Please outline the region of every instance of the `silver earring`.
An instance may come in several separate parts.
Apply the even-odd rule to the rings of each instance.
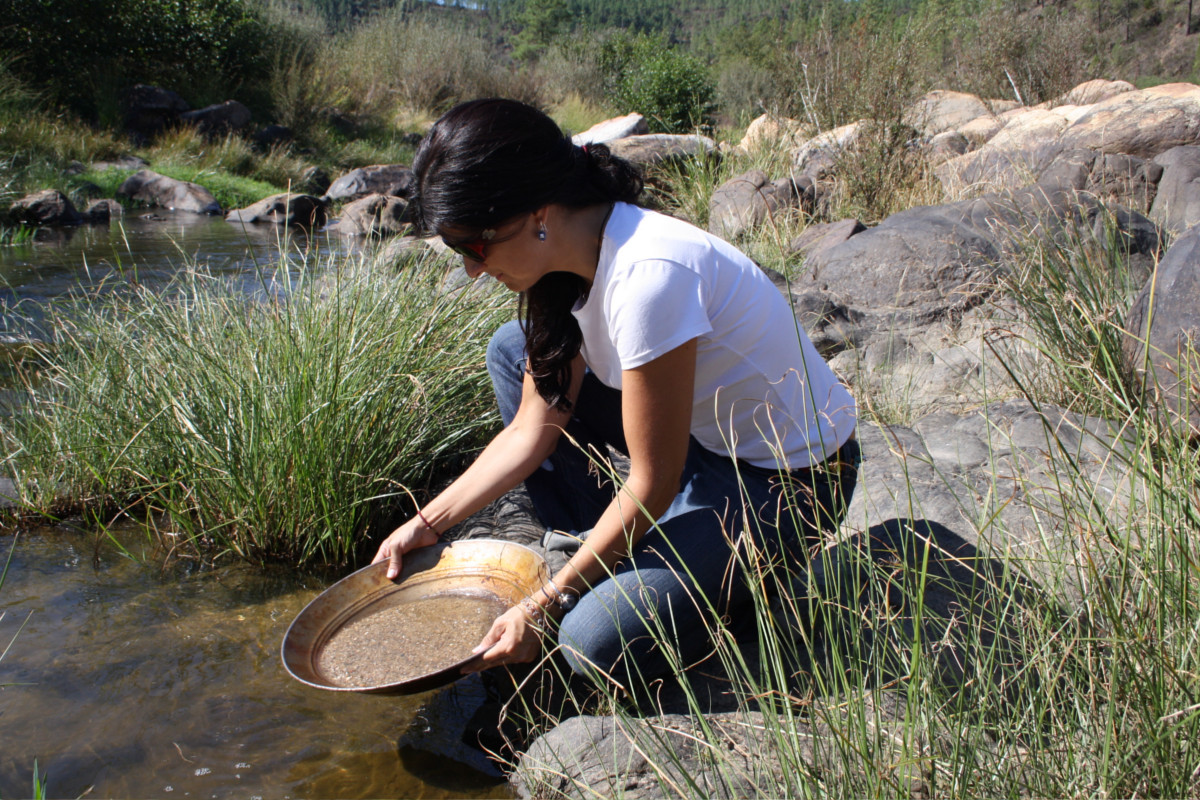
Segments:
[[[537,237],[540,241],[544,242],[546,239],[546,229],[544,223],[540,223],[539,228],[537,232]]]

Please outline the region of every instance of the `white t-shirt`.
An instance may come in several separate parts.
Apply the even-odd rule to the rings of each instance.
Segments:
[[[587,299],[573,310],[583,333],[582,353],[588,366],[600,381],[614,389],[622,389],[622,371],[639,367],[694,338],[698,346],[690,433],[708,450],[729,453],[760,467],[792,469],[811,466],[831,456],[852,435],[856,424],[855,401],[814,348],[784,298],[761,269],[731,245],[683,221],[620,202],[614,208],[606,226],[595,279]]]

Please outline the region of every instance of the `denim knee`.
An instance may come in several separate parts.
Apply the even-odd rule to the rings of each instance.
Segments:
[[[503,421],[506,426],[512,421],[520,404],[526,362],[525,337],[518,321],[514,320],[502,325],[493,335],[488,344],[485,363],[492,384]]]

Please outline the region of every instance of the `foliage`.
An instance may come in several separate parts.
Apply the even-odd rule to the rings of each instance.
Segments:
[[[347,564],[366,552],[366,538],[388,525],[410,496],[458,464],[496,422],[481,360],[488,332],[511,312],[508,306],[469,292],[446,294],[437,285],[444,263],[409,261],[398,275],[387,263],[360,256],[338,265],[285,258],[262,276],[262,293],[256,298],[197,269],[187,269],[166,293],[144,289],[133,273],[70,308],[49,308],[56,334],[37,375],[24,383],[28,413],[18,419],[3,470],[14,478],[28,509],[49,510],[60,496],[97,514],[133,507],[165,511],[196,546],[209,543],[245,558]]]
[[[74,111],[94,119],[115,115],[114,101],[124,87],[140,82],[171,86],[195,106],[228,99],[264,69],[263,54],[267,51],[268,31],[254,8],[242,0],[76,0],[0,0],[0,53],[20,59],[13,66],[28,83]]]
[[[696,58],[677,48],[671,48],[662,38],[643,35],[616,35],[604,40],[597,63],[605,81],[606,93],[612,103],[625,113],[636,112],[645,115],[653,131],[677,133],[712,127],[715,91],[706,67]]]
[[[514,39],[515,44],[514,57],[520,60],[531,60],[541,55],[553,40],[557,38],[566,30],[570,20],[566,0],[528,0],[517,20],[520,27]]]

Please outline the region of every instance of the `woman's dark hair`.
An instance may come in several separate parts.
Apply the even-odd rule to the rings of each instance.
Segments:
[[[433,234],[452,226],[459,231],[481,231],[553,203],[574,209],[619,201],[635,203],[643,188],[643,180],[633,165],[612,155],[602,143],[576,147],[549,117],[531,106],[512,100],[484,99],[460,104],[443,115],[424,138],[413,161],[414,183],[412,218],[423,231]],[[550,272],[520,296],[520,312],[528,356],[528,368],[540,396],[550,405],[568,410],[570,363],[581,349],[582,335],[571,310],[589,289],[584,279],[569,272]]]

